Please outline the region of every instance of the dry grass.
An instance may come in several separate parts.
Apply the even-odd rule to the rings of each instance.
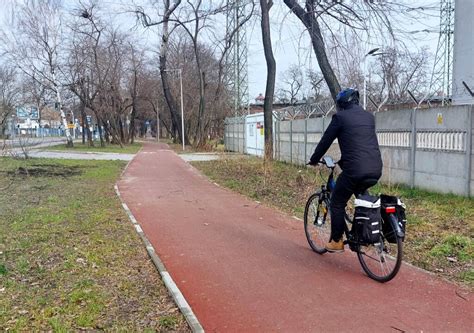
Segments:
[[[0,330],[27,331],[50,331],[61,332],[83,330],[136,331],[189,331],[187,324],[168,294],[142,243],[125,214],[114,191],[113,186],[125,164],[117,161],[16,160],[0,158],[0,220]]]
[[[454,195],[444,195],[418,190],[413,190],[403,186],[390,186],[378,185],[370,191],[374,193],[388,193],[401,196],[407,205],[408,221],[405,245],[405,260],[414,264],[472,288],[474,284],[474,200]],[[304,206],[307,198],[314,191],[328,178],[325,170],[301,167],[280,162],[265,163],[260,159],[247,157],[240,159],[226,159],[209,162],[192,162],[195,166],[214,181],[238,192],[265,203],[290,214],[302,217],[304,213]]]
[[[45,148],[43,150],[61,151],[70,152],[79,152],[102,153],[114,153],[131,154],[135,154],[142,148],[142,143],[138,142],[120,147],[120,145],[113,144],[109,144],[104,147],[100,147],[100,142],[96,141],[92,147],[87,144],[78,143],[74,143],[74,147],[67,147],[66,145],[62,144]]]

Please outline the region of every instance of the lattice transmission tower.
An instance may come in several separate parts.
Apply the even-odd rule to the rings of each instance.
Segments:
[[[226,77],[228,86],[232,94],[232,106],[236,117],[247,113],[249,105],[248,72],[248,44],[246,30],[245,18],[249,15],[250,5],[248,0],[227,0],[226,36],[229,38],[232,32],[236,31],[230,40],[231,46],[226,58]]]
[[[442,105],[449,104],[452,96],[452,81],[453,59],[454,37],[454,0],[440,0],[440,26],[438,43],[430,84],[430,91],[432,95],[431,98],[440,98]]]

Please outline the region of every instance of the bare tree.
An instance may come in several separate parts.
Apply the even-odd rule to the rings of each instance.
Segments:
[[[174,138],[181,141],[182,136],[181,121],[181,117],[178,111],[177,103],[171,92],[170,88],[169,71],[167,65],[167,61],[170,36],[175,27],[170,30],[169,24],[173,21],[171,17],[181,3],[181,0],[176,0],[171,4],[171,0],[163,0],[163,13],[159,20],[153,22],[151,19],[142,8],[136,8],[135,13],[145,27],[150,27],[160,25],[162,25],[161,44],[159,57],[160,67],[160,73],[165,99],[171,116],[172,124],[172,130]],[[189,141],[185,135],[185,142],[189,142]]]
[[[15,105],[18,97],[19,97],[20,89],[16,78],[16,74],[15,69],[3,64],[0,68],[0,130],[1,130],[0,134],[4,136],[6,128],[8,116],[9,117],[12,115],[15,109]]]
[[[114,44],[116,44],[116,34],[112,31],[108,31],[105,24],[100,20],[98,7],[94,3],[90,4],[81,4],[76,13],[76,21],[72,23],[71,28],[73,35],[71,44],[68,68],[68,78],[69,82],[68,86],[75,95],[79,98],[82,107],[81,110],[83,123],[88,133],[89,145],[93,145],[92,137],[89,129],[90,125],[87,120],[86,110],[91,110],[95,116],[101,144],[103,147],[109,140],[107,133],[107,114],[108,110],[107,101],[107,90],[110,90],[110,78],[113,66],[117,64],[114,60]]]
[[[131,100],[132,109],[130,113],[129,135],[126,141],[133,143],[135,138],[136,131],[135,124],[135,120],[137,116],[139,105],[138,101],[140,97],[139,84],[139,80],[143,70],[144,70],[144,50],[138,50],[136,46],[132,43],[129,43],[130,54],[129,65],[129,69],[131,73],[129,83],[129,93]]]
[[[311,91],[312,92],[308,93],[308,97],[312,96],[315,99],[313,100],[317,100],[321,97],[322,93],[322,85],[324,78],[320,73],[310,69],[306,73],[306,75]]]
[[[389,102],[401,101],[405,101],[409,99],[408,90],[409,89],[416,94],[422,95],[428,84],[428,72],[427,63],[428,53],[426,49],[422,49],[416,52],[402,51],[396,48],[390,48],[385,50],[376,63],[378,63],[374,73],[378,79],[375,83],[379,83],[379,92],[375,91],[376,87],[369,85],[369,90],[380,96],[376,96],[380,99],[382,94],[387,94]]]
[[[294,104],[300,100],[301,100],[301,94],[304,87],[303,73],[299,65],[293,64],[285,71],[282,75],[280,90],[283,99],[288,101],[289,103]]]
[[[60,42],[62,39],[62,29],[60,5],[59,1],[52,0],[42,1],[43,2],[28,1],[24,4],[19,6],[18,14],[15,18],[12,25],[14,29],[9,37],[4,33],[3,36],[4,42],[7,47],[7,52],[12,60],[21,70],[39,83],[44,85],[56,95],[56,102],[59,108],[66,137],[68,146],[73,146],[72,136],[69,131],[65,114],[61,104],[61,85],[58,76],[60,72]]]
[[[325,40],[334,39],[334,48],[343,49],[341,39],[354,35],[360,39],[363,35],[368,42],[376,40],[385,44],[403,43],[399,38],[403,36],[406,40],[412,40],[406,29],[410,22],[418,21],[423,12],[423,7],[413,7],[405,3],[389,1],[361,1],[355,0],[337,1],[303,0],[284,0],[285,4],[298,18],[304,25],[311,39],[313,50],[315,54],[320,68],[331,94],[334,99],[341,87],[333,66],[337,66],[338,57],[331,57],[332,64],[329,60]],[[350,45],[348,53],[366,52],[364,47],[358,48]],[[358,57],[358,65],[352,68],[360,67],[361,57]]]
[[[284,2],[301,21],[306,28],[310,36],[312,43],[312,45],[322,73],[334,99],[338,92],[341,90],[339,82],[328,59],[324,42],[320,26],[317,18],[319,14],[317,10],[317,5],[325,6],[318,1],[314,0],[306,0],[305,9],[295,0],[284,0]],[[323,7],[322,12],[327,10]],[[332,6],[329,2],[328,6]]]
[[[271,39],[269,12],[273,4],[273,0],[260,0],[261,11],[262,15],[261,21],[262,37],[265,57],[267,65],[267,75],[264,106],[264,130],[265,152],[265,160],[273,160],[273,103],[275,87],[276,63],[273,54]]]

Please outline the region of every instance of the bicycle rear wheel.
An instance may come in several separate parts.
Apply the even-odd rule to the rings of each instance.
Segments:
[[[381,243],[366,246],[360,245],[359,249],[357,252],[358,258],[363,269],[369,277],[379,282],[387,282],[394,278],[398,272],[400,268],[402,260],[402,240],[398,237],[396,237],[396,243],[389,243],[381,233]]]
[[[331,235],[331,221],[329,212],[328,201],[322,198],[321,193],[314,193],[309,198],[305,206],[304,219],[304,225],[306,237],[309,244],[312,249],[319,254],[323,254],[328,251],[324,247],[329,240]]]

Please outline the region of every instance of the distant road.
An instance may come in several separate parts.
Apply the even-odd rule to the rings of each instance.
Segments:
[[[25,138],[9,140],[4,140],[1,142],[2,150],[21,147],[36,147],[34,148],[46,147],[55,144],[62,143],[66,143],[66,137],[39,137],[37,138]]]

